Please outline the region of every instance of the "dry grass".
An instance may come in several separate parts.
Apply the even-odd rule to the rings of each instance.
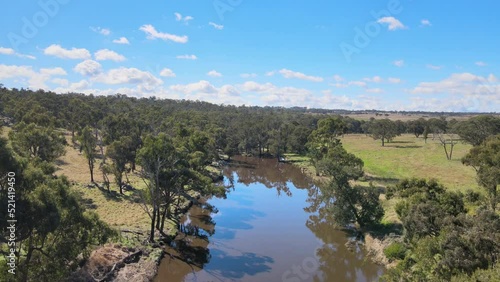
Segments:
[[[144,184],[140,178],[135,174],[129,174],[129,182],[133,189],[124,191],[124,195],[120,195],[118,187],[114,184],[111,184],[111,194],[106,190],[96,187],[90,184],[90,173],[86,158],[78,150],[71,145],[66,146],[66,154],[56,161],[57,168],[56,175],[65,175],[73,184],[72,189],[78,193],[82,198],[87,208],[95,211],[102,220],[114,227],[123,228],[133,228],[144,229],[148,228],[149,218],[140,203],[139,190],[144,188]],[[103,183],[102,173],[98,170],[98,166],[101,161],[97,159],[94,174],[94,180],[98,183]],[[66,135],[68,144],[71,144],[71,136]],[[114,177],[109,174],[110,181],[114,182]]]

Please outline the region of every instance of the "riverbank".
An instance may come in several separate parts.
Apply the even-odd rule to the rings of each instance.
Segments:
[[[395,237],[397,237],[393,231],[397,231],[397,227],[400,223],[396,217],[391,216],[387,218],[387,214],[391,214],[395,213],[392,204],[388,205],[384,194],[381,194],[381,198],[385,213],[385,217],[382,223],[374,229],[357,230],[362,234],[362,240],[365,250],[367,251],[371,261],[377,264],[382,265],[386,268],[394,267],[396,263],[391,261],[385,256],[384,251],[385,248],[395,241]],[[308,157],[294,154],[286,154],[287,162],[299,167],[300,167],[302,172],[313,179],[319,185],[328,181],[328,178],[317,174],[315,168],[311,165]],[[367,186],[371,184],[384,189],[388,187],[386,183],[373,182],[374,179],[379,179],[375,176],[369,174],[364,177],[362,181],[356,181],[356,185]]]
[[[131,281],[153,281],[158,271],[158,267],[164,255],[163,247],[169,244],[170,241],[177,236],[178,230],[170,226],[166,237],[161,238],[154,243],[148,243],[148,236],[149,233],[147,229],[121,229],[117,242],[99,247],[92,251],[89,257],[80,268],[69,277],[68,281],[118,281],[122,282]],[[199,194],[194,194],[180,203],[180,212],[181,216],[186,213],[199,198]],[[155,237],[161,237],[158,232]]]
[[[114,177],[110,175],[110,192],[100,184],[102,179],[101,173],[96,171],[94,175],[97,183],[90,183],[90,175],[85,157],[79,152],[78,148],[68,145],[66,149],[66,154],[56,161],[57,170],[56,174],[60,176],[65,175],[72,184],[71,191],[80,197],[81,201],[86,208],[97,213],[104,222],[117,231],[118,236],[106,245],[96,247],[85,261],[80,261],[80,268],[69,277],[67,281],[152,281],[157,273],[159,264],[164,254],[162,247],[178,235],[177,225],[170,221],[165,222],[165,236],[152,245],[148,241],[150,219],[144,209],[140,192],[145,188],[145,184],[137,172],[129,172],[123,177],[127,184],[122,195],[114,182]],[[186,213],[189,209],[200,197],[198,193],[192,193],[182,200],[179,207],[180,216]],[[215,181],[219,180],[221,176],[220,169],[214,168],[209,170],[211,178]],[[65,133],[68,144],[72,144],[69,133]],[[155,237],[161,238],[158,232]]]

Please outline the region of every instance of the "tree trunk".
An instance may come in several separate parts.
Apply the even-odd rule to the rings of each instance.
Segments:
[[[382,146],[385,146],[384,137],[380,138],[382,139]]]
[[[160,232],[163,233],[164,233],[164,224],[167,217],[168,219],[168,205],[167,207],[163,212],[162,217],[160,223]]]
[[[451,146],[449,159],[451,160],[452,158],[453,149],[455,144],[454,144],[452,140]]]
[[[150,229],[150,233],[149,242],[154,242],[155,223],[156,221],[157,207],[155,206],[154,206],[152,214],[151,224]]]
[[[443,143],[443,147],[448,161],[449,159],[450,161],[450,158],[447,151],[446,144],[447,143]]]
[[[28,246],[28,250],[24,264],[25,266],[22,273],[21,281],[26,282],[28,281],[28,277],[30,264],[34,248],[33,247],[33,237],[31,236],[29,240]]]
[[[88,161],[89,167],[91,178],[91,182],[94,183],[93,170],[92,160],[91,162],[90,158]]]
[[[160,230],[160,212],[161,208],[158,208],[157,211],[156,220],[157,218],[156,223],[156,229],[159,230]]]
[[[497,194],[497,191],[496,186],[493,186],[492,188],[491,195],[492,193],[491,198],[491,204],[492,210],[495,214],[496,210]]]
[[[123,193],[122,185],[123,186],[122,180],[122,176],[115,177],[117,178],[117,183],[119,187],[120,194],[124,194]]]

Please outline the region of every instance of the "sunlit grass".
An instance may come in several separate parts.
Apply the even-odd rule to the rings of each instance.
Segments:
[[[353,153],[364,161],[364,169],[368,174],[376,176],[379,182],[404,179],[413,177],[422,178],[434,178],[451,190],[464,192],[469,189],[480,191],[475,179],[476,175],[473,168],[465,166],[461,163],[461,158],[470,151],[471,146],[466,144],[458,143],[454,148],[452,160],[447,160],[446,156],[442,147],[437,140],[428,139],[426,144],[422,138],[416,138],[411,135],[405,135],[396,137],[392,143],[386,143],[385,147],[382,147],[380,140],[374,140],[370,137],[363,135],[347,135],[342,138],[342,142],[347,151]]]
[[[412,135],[405,135],[397,137],[390,143],[386,143],[385,147],[381,147],[381,142],[365,135],[352,134],[344,136],[341,140],[347,151],[354,154],[363,160],[366,177],[352,184],[367,187],[371,184],[383,192],[389,185],[393,185],[405,178],[435,178],[451,191],[465,192],[470,189],[477,192],[484,193],[476,182],[476,175],[474,169],[463,165],[460,160],[471,149],[470,145],[459,143],[455,145],[452,160],[447,160],[443,148],[437,140],[428,139],[426,144],[422,138],[417,138]],[[385,213],[382,223],[387,224],[400,222],[394,208],[399,199],[386,199],[382,193],[381,200]],[[308,157],[295,154],[287,154],[287,158],[291,163],[304,168],[314,177],[315,169],[311,164]],[[468,208],[474,210],[474,206]]]

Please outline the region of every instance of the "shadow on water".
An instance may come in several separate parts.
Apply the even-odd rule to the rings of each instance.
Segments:
[[[184,216],[179,227],[179,233],[169,246],[165,248],[166,255],[160,266],[158,275],[154,281],[182,281],[190,274],[196,276],[196,272],[202,269],[215,279],[214,281],[227,281],[241,278],[246,275],[254,275],[258,273],[270,271],[273,260],[271,257],[258,255],[254,253],[231,250],[231,254],[216,247],[212,249],[208,247],[210,243],[209,239],[215,234],[215,222],[212,216],[218,212],[214,207],[207,203],[200,203],[191,207],[188,214]],[[266,215],[261,212],[246,208],[225,209],[224,223],[230,228],[221,227],[217,229],[218,239],[233,239],[237,229],[252,229],[251,225],[245,222]],[[213,258],[217,258],[216,262],[209,264]]]
[[[265,272],[269,272],[272,268],[268,265],[273,263],[274,261],[271,257],[258,255],[250,252],[242,252],[236,255],[231,255],[219,249],[215,249],[211,252],[213,258],[217,258],[217,263],[208,265],[205,269],[207,272],[216,277],[221,277],[225,279],[240,279],[247,275],[253,276],[259,273]]]

